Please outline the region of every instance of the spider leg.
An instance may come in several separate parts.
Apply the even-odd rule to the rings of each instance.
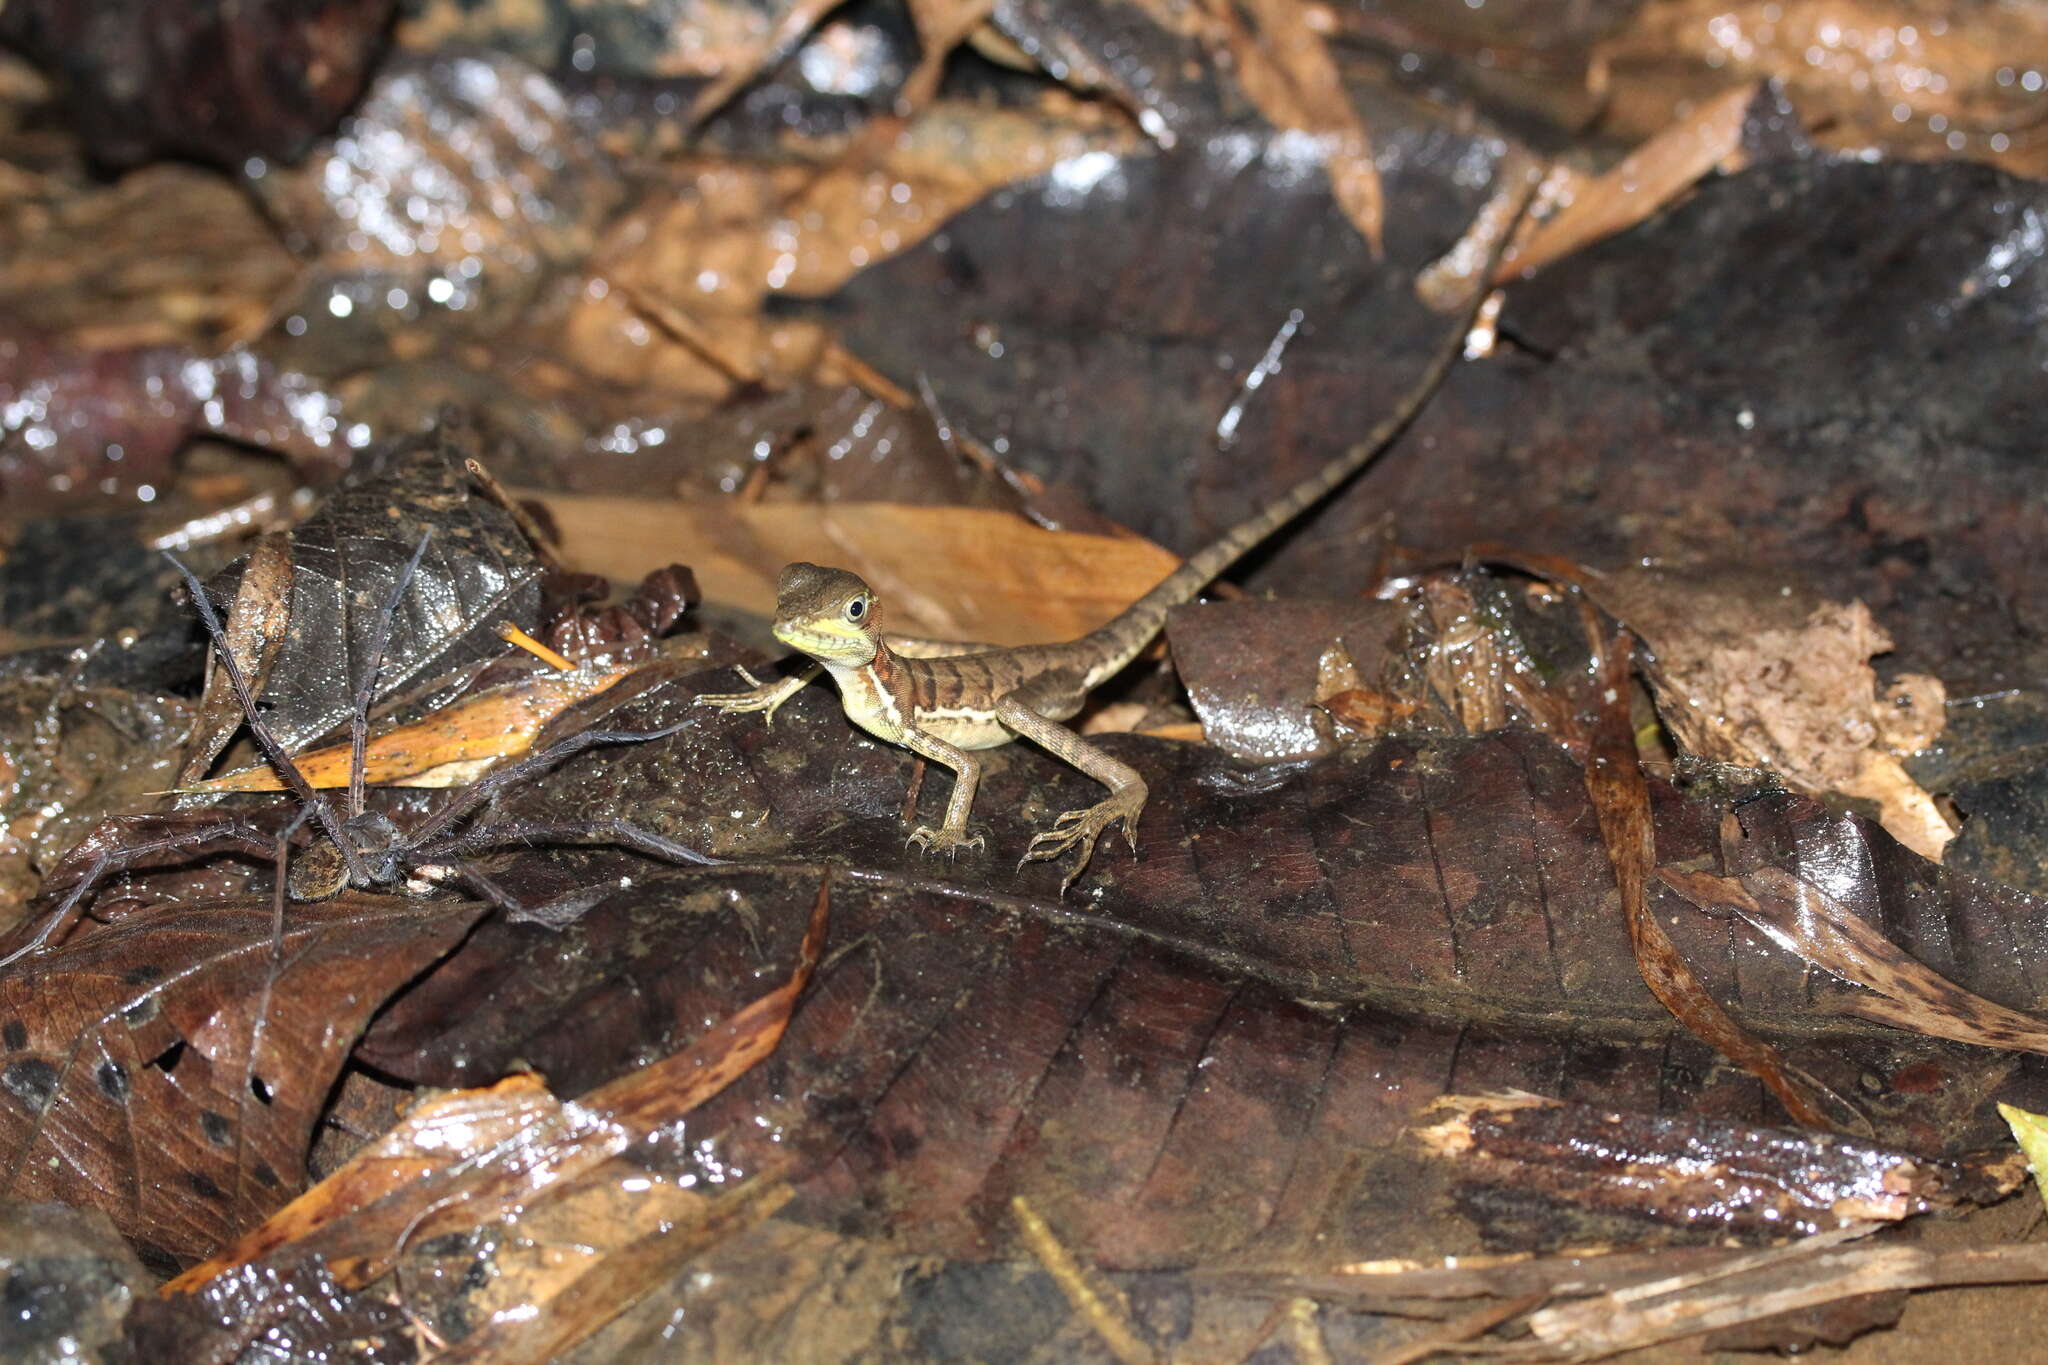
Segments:
[[[197,577],[175,556],[166,551],[165,557],[183,578],[242,707],[248,729],[269,762],[302,803],[308,807],[345,862],[352,884],[368,885],[371,879],[361,858],[329,803],[313,788],[289,756],[261,716],[247,680],[226,639],[225,629]]]
[[[552,766],[574,754],[600,744],[644,742],[672,735],[694,723],[693,719],[648,732],[587,730],[565,738],[537,754],[532,754],[489,772],[415,827],[409,842],[414,849],[426,846],[435,836],[476,810],[500,791]]]
[[[347,813],[352,818],[364,810],[365,760],[369,709],[398,607],[426,552],[432,532],[423,533],[410,559],[399,575],[392,592],[374,624],[370,648],[356,693],[351,715],[351,751]]]
[[[106,877],[161,853],[189,852],[195,857],[209,850],[238,850],[260,856],[272,855],[277,841],[264,831],[245,822],[233,821],[199,828],[98,853],[56,908],[47,915],[27,942],[0,957],[0,969],[39,949],[72,920],[74,912]]]
[[[554,928],[560,928],[572,922],[618,888],[609,883],[575,890],[538,905],[527,905],[470,864],[463,863],[451,864],[452,877],[467,886],[483,899],[504,911],[511,922],[535,922]]]
[[[536,845],[546,843],[614,844],[667,861],[686,864],[717,865],[724,861],[662,837],[619,817],[583,822],[505,822],[481,826],[462,835],[445,847],[450,856],[514,844]]]

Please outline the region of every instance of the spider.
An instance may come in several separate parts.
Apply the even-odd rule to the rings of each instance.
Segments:
[[[465,859],[489,848],[546,843],[609,843],[670,862],[708,864],[722,862],[618,818],[579,822],[509,821],[458,828],[498,793],[541,773],[574,754],[597,745],[648,741],[677,733],[684,723],[646,732],[586,730],[486,774],[406,831],[384,813],[365,809],[365,752],[369,707],[398,605],[428,546],[429,535],[421,538],[375,624],[370,651],[355,694],[351,726],[351,761],[345,815],[310,785],[267,724],[228,642],[222,622],[197,578],[173,554],[165,556],[183,578],[259,749],[300,803],[299,815],[276,835],[245,818],[194,824],[191,812],[118,817],[104,823],[62,859],[45,880],[45,889],[69,886],[63,900],[45,916],[28,941],[0,958],[1,968],[44,946],[70,921],[94,888],[109,876],[138,865],[165,866],[227,851],[274,858],[309,817],[326,837],[292,862],[286,885],[295,901],[320,901],[351,887],[427,895],[446,883],[458,884],[520,917],[558,924],[587,908],[610,887],[571,893],[539,907],[520,904]],[[164,832],[112,847],[98,847],[109,832],[153,829]]]

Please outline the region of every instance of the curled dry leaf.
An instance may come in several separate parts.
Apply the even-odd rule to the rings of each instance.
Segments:
[[[759,504],[683,502],[545,493],[521,494],[544,505],[561,533],[561,554],[582,568],[629,581],[673,560],[690,562],[710,599],[769,616],[775,611],[775,579],[785,563],[824,557],[865,577],[885,603],[888,629],[940,639],[984,641],[1004,645],[1066,641],[1102,625],[1172,572],[1177,559],[1144,539],[1046,531],[1013,514],[974,508],[860,504]]]
[[[1840,998],[1839,1009],[1920,1033],[1988,1047],[2048,1054],[2048,1022],[1990,1002],[1960,987],[1921,963],[1814,883],[1777,867],[1763,867],[1734,879],[1661,867],[1658,875],[1665,884],[1703,908],[1735,912],[1785,950],[1873,994],[1852,993]]]
[[[2010,1194],[2023,1174],[2015,1162],[1980,1171],[1842,1137],[1757,1128],[1721,1119],[1689,1115],[1654,1115],[1563,1103],[1524,1093],[1492,1096],[1447,1096],[1435,1102],[1414,1135],[1424,1150],[1480,1181],[1689,1226],[1715,1222],[1733,1228],[1806,1233],[1866,1221],[1895,1221],[1934,1209],[1993,1202]]]
[[[1501,283],[1536,272],[1545,265],[1648,218],[1712,171],[1739,169],[1744,126],[1751,104],[1764,94],[1760,83],[1733,89],[1714,98],[1652,138],[1600,176],[1576,185],[1556,213],[1506,254],[1494,276]]]
[[[1584,780],[1615,875],[1625,924],[1645,984],[1687,1029],[1760,1080],[1800,1125],[1817,1129],[1830,1126],[1811,1087],[1790,1075],[1778,1050],[1750,1033],[1709,993],[1648,905],[1647,882],[1657,858],[1649,791],[1636,750],[1627,701],[1632,638],[1625,632],[1596,655],[1596,679],[1601,690],[1598,716],[1588,740]]]
[[[255,695],[260,695],[281,648],[289,622],[292,569],[290,538],[281,532],[262,536],[243,566],[233,605],[226,619],[228,645]],[[225,670],[209,652],[207,679],[178,781],[181,787],[198,781],[243,722],[244,714]]]

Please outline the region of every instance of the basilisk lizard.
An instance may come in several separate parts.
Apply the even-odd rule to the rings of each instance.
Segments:
[[[930,853],[985,848],[984,838],[966,827],[983,765],[973,752],[1027,737],[1108,787],[1109,797],[1092,807],[1067,812],[1033,838],[1022,861],[1051,859],[1076,846],[1080,852],[1062,882],[1062,893],[1088,864],[1099,836],[1118,821],[1135,853],[1137,822],[1149,792],[1140,774],[1060,723],[1080,711],[1089,692],[1133,662],[1160,632],[1170,609],[1191,599],[1226,568],[1370,463],[1415,417],[1461,350],[1466,331],[1457,327],[1384,420],[1359,442],[1194,556],[1110,622],[1081,638],[1062,644],[1004,647],[925,640],[883,633],[883,601],[853,572],[802,562],[787,564],[778,577],[774,636],[814,660],[801,674],[763,684],[742,670],[751,691],[698,696],[697,702],[732,712],[773,712],[821,672],[829,672],[839,689],[846,716],[869,733],[955,771],[955,783],[940,827],[917,826],[909,841]]]

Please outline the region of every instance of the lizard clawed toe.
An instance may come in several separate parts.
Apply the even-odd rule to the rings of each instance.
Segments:
[[[917,847],[928,855],[941,852],[950,859],[962,851],[980,851],[986,848],[985,836],[969,835],[963,830],[934,829],[928,826],[919,826],[908,837],[905,844]]]
[[[1051,827],[1034,836],[1019,864],[1020,869],[1027,862],[1052,860],[1072,849],[1078,849],[1078,854],[1063,878],[1060,889],[1062,896],[1090,863],[1100,835],[1114,823],[1122,822],[1124,833],[1134,853],[1136,849],[1136,825],[1145,800],[1144,793],[1116,795],[1092,807],[1065,812],[1056,819]]]
[[[761,683],[744,668],[735,668],[736,672],[752,686],[749,691],[723,694],[701,694],[694,699],[694,705],[711,707],[728,713],[764,712],[764,723],[772,727],[774,714],[793,694],[794,690],[783,683]]]

